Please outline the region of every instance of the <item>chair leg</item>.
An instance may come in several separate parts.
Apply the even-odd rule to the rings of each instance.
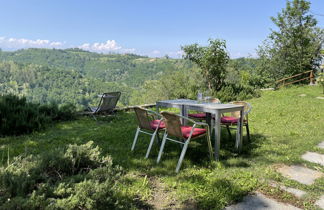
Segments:
[[[147,152],[145,158],[147,159],[151,150],[153,144],[158,131],[159,130],[155,130],[153,134],[152,135],[149,145],[148,150],[147,148]]]
[[[206,135],[208,146],[209,151],[210,159],[213,160],[213,151],[211,141],[210,134],[208,130],[208,133]]]
[[[165,132],[163,138],[160,148],[157,160],[157,163],[159,163],[162,155],[165,144],[167,139],[167,134],[168,136],[167,132]]]
[[[160,144],[161,142],[160,135],[159,137],[159,133],[158,131],[156,135],[157,139],[157,143]]]
[[[230,130],[229,125],[226,125],[227,130],[230,137],[231,139],[232,137]]]
[[[246,130],[249,143],[251,140],[250,139],[250,135],[249,126],[250,125],[246,124]]]
[[[190,139],[186,141],[183,147],[179,160],[176,167],[176,173],[178,173],[182,164],[182,162],[184,158],[186,152]]]
[[[138,137],[140,130],[140,129],[138,126],[137,129],[134,140],[132,146],[131,151],[133,151],[135,147]]]
[[[97,120],[97,119],[94,114],[91,115],[96,122]]]

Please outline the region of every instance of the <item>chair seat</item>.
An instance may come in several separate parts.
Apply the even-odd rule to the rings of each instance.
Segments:
[[[162,123],[161,120],[154,120],[150,122],[150,127],[154,130],[156,130],[158,126],[159,125],[159,129],[158,127],[159,131],[160,129],[164,129],[165,128],[165,124],[162,120]],[[160,123],[160,126],[159,124]]]
[[[237,124],[237,123],[239,119],[239,118],[234,117],[230,116],[223,116],[225,117],[221,117],[221,123],[228,124]],[[244,118],[243,123],[246,123],[246,119],[245,120]]]
[[[202,119],[206,119],[206,113],[195,113],[193,114],[188,114],[189,117],[193,118]]]
[[[187,139],[188,138],[189,138],[191,130],[192,130],[192,127],[190,126],[181,126],[181,129],[183,137]],[[192,138],[199,136],[206,133],[206,129],[200,128],[194,128],[193,135],[192,133]]]

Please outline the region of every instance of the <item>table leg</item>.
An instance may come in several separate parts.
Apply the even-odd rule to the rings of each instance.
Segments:
[[[219,160],[220,146],[221,129],[219,128],[221,127],[220,124],[221,119],[220,118],[220,113],[218,113],[220,112],[216,113],[215,118],[215,123],[214,127],[215,131],[215,138],[214,151],[215,149],[214,153],[215,159],[217,161]]]
[[[236,140],[235,146],[238,151],[241,151],[242,147],[243,137],[243,121],[244,115],[243,117],[244,112],[243,107],[240,111],[240,116],[241,116],[239,120],[237,125]]]
[[[181,115],[187,117],[188,117],[188,111],[186,107],[187,106],[181,106],[180,111]],[[188,121],[187,123],[187,120],[182,118],[181,121],[182,119],[182,125],[187,125]]]
[[[160,105],[156,104],[156,112],[159,113],[159,106]]]
[[[240,120],[240,127],[239,125],[240,129],[240,134],[239,139],[240,137],[239,151],[241,151],[243,143],[243,128],[244,112],[244,108],[242,108],[240,112],[240,117],[241,115]]]

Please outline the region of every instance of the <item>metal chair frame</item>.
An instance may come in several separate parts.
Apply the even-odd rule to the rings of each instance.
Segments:
[[[210,138],[210,132],[209,125],[206,123],[201,122],[197,122],[189,118],[183,116],[168,112],[161,112],[161,114],[164,118],[166,126],[165,132],[163,136],[163,138],[158,156],[157,161],[157,163],[159,163],[161,159],[165,144],[167,140],[177,143],[181,144],[183,146],[182,149],[176,168],[175,172],[178,173],[182,164],[184,157],[191,139],[194,139],[199,138],[206,135],[209,151],[210,158],[212,161],[213,157],[213,151]],[[176,140],[168,137],[168,130],[171,128],[168,128],[168,119],[166,119],[165,114],[165,113],[174,115],[178,117],[179,123],[181,118],[193,123],[189,136],[187,139],[181,136],[175,136],[181,139],[183,140],[181,141]],[[192,133],[193,135],[194,130],[197,125],[200,125],[206,127],[206,133],[203,134],[192,138]],[[178,128],[181,129],[181,127]]]
[[[140,133],[143,133],[151,136],[150,142],[146,153],[145,158],[148,158],[149,155],[153,144],[155,139],[155,137],[157,137],[156,139],[158,143],[160,142],[160,138],[158,132],[163,130],[165,129],[159,129],[159,127],[162,121],[163,120],[161,115],[151,110],[146,109],[139,107],[135,107],[134,110],[136,114],[137,119],[139,124],[137,128],[135,136],[132,144],[131,151],[134,151],[135,147],[136,144]],[[143,120],[147,120],[148,121],[143,123],[148,123],[149,121],[149,117],[153,117],[153,119],[155,119],[154,117],[159,117],[160,122],[158,124],[156,129],[154,130],[150,128],[145,126],[141,126],[141,125],[143,122]],[[139,109],[146,112],[146,119],[142,119],[137,113],[137,109]],[[153,133],[148,132],[150,131],[153,131]]]
[[[252,108],[251,104],[247,103],[249,102],[241,101],[234,101],[229,103],[236,104],[244,105],[243,119],[246,119],[244,120],[243,121],[243,126],[247,127],[246,128],[247,136],[249,142],[250,140],[250,135],[248,119],[248,114],[251,112]],[[222,125],[225,125],[230,137],[232,136],[230,130],[231,129],[235,129],[230,127],[231,126],[237,126],[237,123],[222,123]],[[241,116],[237,116],[237,114],[238,113],[235,112],[231,113],[232,116],[240,118],[239,117]]]

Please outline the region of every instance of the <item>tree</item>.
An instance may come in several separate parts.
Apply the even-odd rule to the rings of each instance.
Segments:
[[[209,39],[209,46],[200,46],[197,44],[188,45],[181,48],[185,53],[184,58],[192,61],[198,65],[201,69],[204,77],[208,86],[208,89],[212,91],[213,90],[219,91],[223,86],[226,75],[226,67],[229,61],[229,56],[226,50],[226,42],[223,40],[214,39]]]
[[[310,2],[303,0],[295,0],[291,1],[287,1],[285,9],[282,9],[281,13],[278,13],[277,17],[270,17],[274,24],[278,27],[278,31],[273,30],[268,37],[258,49],[258,53],[263,62],[263,71],[265,71],[274,79],[278,79],[287,76],[289,76],[303,72],[308,70],[317,69],[320,63],[321,57],[320,53],[324,39],[324,30],[316,27],[317,23],[316,19],[312,15],[308,13],[310,9]]]

